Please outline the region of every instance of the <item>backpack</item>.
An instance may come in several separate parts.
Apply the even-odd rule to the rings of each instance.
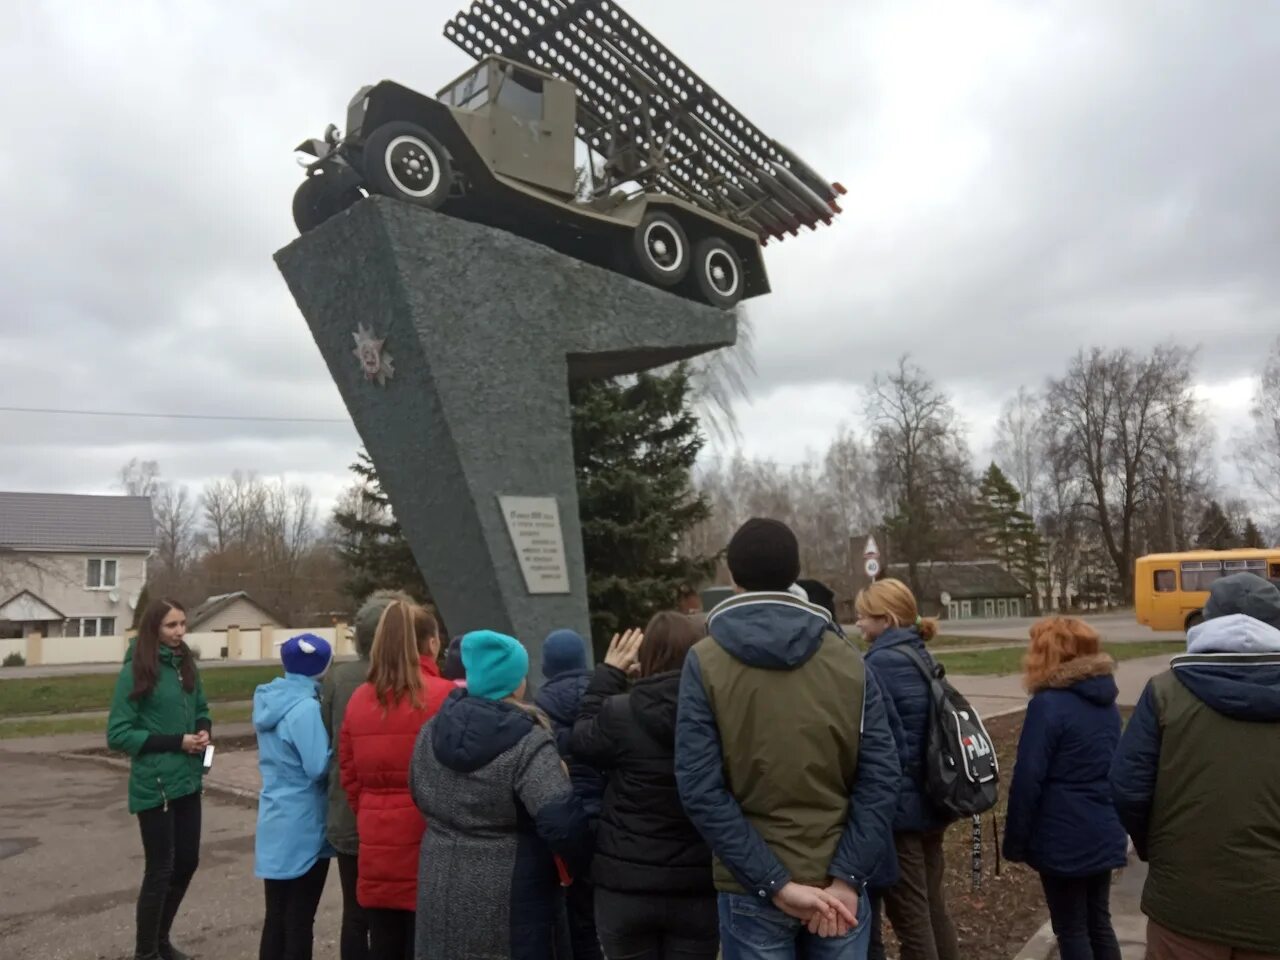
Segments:
[[[944,667],[939,664],[930,665],[914,650],[904,646],[892,648],[910,659],[924,677],[929,687],[931,706],[925,760],[925,793],[939,809],[956,818],[973,817],[995,807],[998,797],[998,763],[994,747],[980,717],[964,697],[946,680]]]

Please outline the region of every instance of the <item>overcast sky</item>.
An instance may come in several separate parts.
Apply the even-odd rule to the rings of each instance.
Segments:
[[[1253,376],[1280,324],[1280,4],[1258,2],[1009,2],[627,0],[625,7],[759,126],[850,190],[837,225],[766,250],[774,293],[750,304],[758,372],[738,419],[748,453],[792,462],[824,447],[839,423],[857,419],[861,384],[907,351],[953,393],[981,456],[1000,403],[1021,384],[1038,385],[1082,345],[1199,344],[1201,391],[1224,438],[1242,421]],[[12,5],[0,42],[5,124],[0,143],[0,406],[344,418],[343,404],[270,256],[294,237],[289,201],[300,176],[291,147],[338,121],[356,88],[385,76],[430,93],[470,63],[440,32],[458,1],[44,2]],[[166,477],[195,486],[237,468],[307,481],[326,502],[343,486],[359,440],[350,423],[290,424],[109,419],[0,412],[0,489],[110,492],[114,471],[131,456],[158,460]]]

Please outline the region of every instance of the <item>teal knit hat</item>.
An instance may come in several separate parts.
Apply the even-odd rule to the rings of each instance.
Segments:
[[[461,654],[467,680],[468,695],[494,700],[503,699],[516,691],[527,676],[529,665],[528,653],[518,640],[507,635],[487,630],[479,630],[464,634],[461,644]]]

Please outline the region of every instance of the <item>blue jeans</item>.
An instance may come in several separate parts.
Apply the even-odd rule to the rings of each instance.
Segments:
[[[722,956],[725,960],[866,960],[870,938],[870,906],[868,897],[860,896],[857,911],[858,925],[843,937],[823,938],[812,935],[800,921],[782,912],[769,901],[753,896],[721,893],[719,897],[719,912]]]

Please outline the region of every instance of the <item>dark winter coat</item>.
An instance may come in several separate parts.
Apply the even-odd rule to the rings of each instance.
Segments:
[[[596,885],[619,893],[713,896],[711,852],[685,813],[677,789],[674,756],[680,671],[667,672],[637,681],[628,693],[626,674],[610,665],[597,666],[572,733],[571,747],[575,755],[607,772],[602,813],[596,829],[596,846],[591,875]]]
[[[1028,704],[1009,792],[1003,853],[1008,860],[1026,863],[1040,873],[1063,877],[1085,877],[1122,867],[1126,863],[1127,839],[1111,800],[1108,774],[1121,733],[1113,659],[1103,653],[1067,661],[1036,690]]]
[[[554,855],[560,855],[573,875],[581,875],[590,864],[590,825],[573,793],[550,731],[514,703],[476,698],[459,688],[419,735],[411,765],[410,786],[415,803],[430,823],[423,842],[419,879],[416,936],[418,960],[454,960],[465,957],[553,960],[557,926],[564,904]]]
[[[148,695],[136,701],[130,697],[134,684],[133,660],[136,642],[131,640],[113,695],[107,725],[107,742],[110,749],[125,753],[131,758],[128,798],[129,813],[135,813],[167,805],[170,801],[203,791],[202,757],[182,752],[183,735],[211,730],[212,724],[198,668],[193,691],[188,692],[183,689],[180,673],[181,656],[165,644],[160,644],[155,685]]]
[[[925,755],[927,750],[931,703],[929,686],[916,665],[903,653],[894,649],[905,646],[911,648],[929,664],[934,663],[918,631],[914,627],[889,629],[876,639],[866,655],[866,662],[875,673],[888,705],[888,711],[898,748],[901,773],[898,799],[893,826],[894,832],[922,833],[942,830],[950,819],[932,803],[925,790]]]
[[[1111,770],[1112,795],[1121,820],[1149,869],[1142,897],[1142,911],[1155,922],[1183,936],[1262,954],[1280,954],[1280,849],[1280,630],[1238,613],[1207,621],[1188,632],[1188,654],[1173,659],[1171,669],[1150,680],[1123,734]]]
[[[455,686],[441,677],[435,661],[423,656],[420,662],[424,687],[422,706],[415,709],[407,697],[385,710],[371,684],[363,683],[348,702],[340,736],[340,768],[343,785],[357,821],[359,839],[357,900],[363,907],[413,911],[416,907],[421,837],[426,826],[409,792],[409,766],[420,729],[436,714]]]
[[[891,838],[891,821],[899,777],[898,757],[877,683],[867,683],[862,656],[822,608],[785,593],[745,593],[722,602],[708,617],[709,636],[690,650],[682,672],[676,734],[676,773],[680,796],[687,814],[713,851],[716,890],[768,898],[789,880],[820,885],[833,875],[861,888],[878,870]]]
[[[535,703],[550,719],[560,756],[566,761],[575,792],[585,813],[592,818],[599,816],[604,788],[604,782],[599,772],[591,765],[574,756],[570,748],[570,737],[592,675],[590,670],[576,670],[561,674],[545,682],[534,697]]]
[[[323,681],[321,696],[321,713],[325,728],[334,747],[328,781],[327,838],[338,853],[355,856],[358,852],[358,834],[355,814],[351,808],[341,781],[338,744],[347,706],[354,693],[367,678],[369,662],[366,656],[356,660],[332,664]]]

